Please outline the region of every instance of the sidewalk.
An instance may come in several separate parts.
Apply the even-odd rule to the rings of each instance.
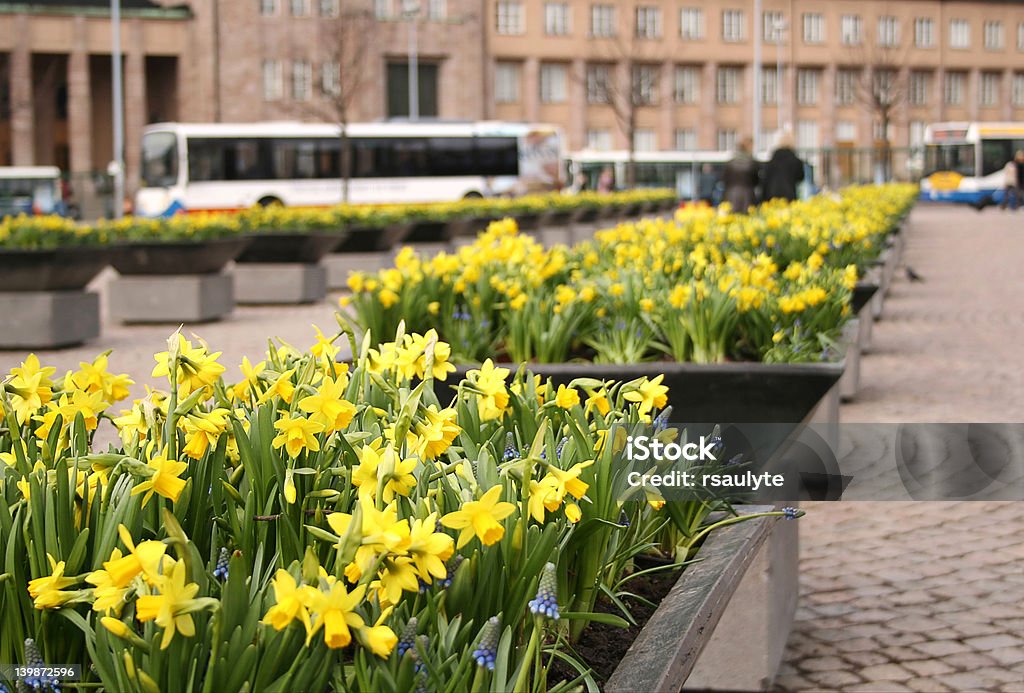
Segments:
[[[1024,691],[1024,503],[864,503],[810,504],[801,523],[801,599],[785,662],[775,684],[778,691]],[[862,391],[856,402],[841,409],[844,422],[1024,422],[1024,370],[1019,363],[1024,343],[1024,215],[922,204],[912,213],[905,262],[926,280],[913,284],[899,273],[886,304],[882,321],[875,325],[872,352],[862,360]]]

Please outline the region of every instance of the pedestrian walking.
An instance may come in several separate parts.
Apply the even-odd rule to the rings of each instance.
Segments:
[[[612,167],[607,166],[601,171],[597,185],[597,193],[609,193],[613,191],[614,187],[614,173]]]
[[[757,203],[756,194],[756,187],[759,181],[759,167],[752,155],[752,140],[746,136],[739,144],[733,158],[726,164],[723,175],[724,190],[724,200],[730,204],[734,212],[745,214],[749,208]]]
[[[1005,166],[1003,170],[1003,195],[999,208],[1005,210],[1009,204],[1011,210],[1016,210],[1020,203],[1020,190],[1018,174],[1018,166],[1015,159],[1011,159]]]
[[[766,200],[780,198],[790,201],[797,200],[797,185],[804,180],[804,162],[796,155],[792,138],[788,133],[783,133],[780,137],[771,158],[765,167],[763,185],[764,193],[762,197]]]

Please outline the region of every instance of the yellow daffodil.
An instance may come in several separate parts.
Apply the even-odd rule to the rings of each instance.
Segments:
[[[267,612],[262,621],[280,632],[296,619],[302,623],[308,633],[311,629],[311,617],[308,609],[309,603],[309,592],[298,584],[293,576],[285,570],[278,569],[272,581],[275,603]]]
[[[152,473],[146,480],[136,485],[132,490],[131,495],[137,495],[144,492],[142,505],[145,506],[154,493],[176,502],[187,482],[179,477],[188,467],[187,463],[166,459],[167,450],[162,453],[151,457],[147,464]]]
[[[286,412],[274,425],[275,429],[281,432],[272,441],[273,449],[279,449],[284,446],[289,457],[296,457],[304,450],[315,452],[320,450],[320,444],[315,436],[324,430],[324,425],[301,416],[293,416]]]
[[[442,517],[441,522],[446,527],[462,530],[456,546],[460,549],[475,536],[485,545],[491,545],[501,540],[505,530],[499,522],[515,512],[515,506],[511,503],[500,501],[502,490],[501,485],[494,485],[480,499],[463,503],[459,510],[451,512]]]
[[[652,379],[644,378],[637,388],[624,394],[623,398],[628,401],[637,403],[640,416],[644,417],[653,409],[663,408],[667,403],[668,388],[660,384],[664,378],[664,374],[661,374]]]
[[[165,649],[169,646],[177,632],[184,637],[193,637],[195,633],[195,625],[191,613],[194,609],[195,597],[200,587],[196,584],[187,582],[187,568],[184,561],[177,561],[167,575],[158,575],[154,580],[157,593],[140,596],[136,602],[136,615],[141,622],[154,621],[163,631],[160,648]]]
[[[324,432],[330,433],[345,428],[350,423],[356,412],[355,406],[343,398],[347,377],[343,376],[336,379],[325,377],[319,387],[316,394],[305,397],[298,402],[298,407],[303,411],[310,414],[310,420],[323,426]]]
[[[51,567],[50,575],[31,580],[28,585],[28,593],[34,600],[34,606],[38,609],[58,608],[74,597],[74,593],[63,592],[63,588],[76,584],[79,580],[64,576],[65,565],[64,561],[57,562],[48,552],[47,557]]]
[[[563,384],[558,386],[556,393],[555,400],[556,405],[561,408],[567,410],[579,404],[580,400],[578,392],[573,388],[567,387]]]

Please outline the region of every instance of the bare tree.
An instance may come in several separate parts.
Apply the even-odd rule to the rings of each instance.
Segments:
[[[625,13],[619,20],[619,27],[614,36],[599,38],[598,61],[586,65],[585,74],[573,76],[584,81],[588,103],[608,105],[614,115],[618,126],[627,141],[626,187],[634,187],[636,182],[635,167],[636,136],[638,128],[638,115],[641,108],[655,104],[658,96],[659,78],[669,79],[660,75],[661,67],[653,57],[647,57],[648,50],[654,50],[652,38],[658,37],[661,30],[660,18],[639,13],[640,8],[632,2],[617,6]]]
[[[337,124],[339,129],[340,176],[343,202],[348,202],[353,159],[348,127],[354,115],[356,102],[368,77],[370,61],[374,53],[377,22],[371,7],[360,0],[339,0],[339,10],[334,17],[319,19],[318,26],[320,53],[323,61],[319,97],[297,104],[301,109],[314,117]]]
[[[889,132],[895,116],[907,100],[908,92],[907,77],[901,68],[905,63],[909,40],[901,41],[894,24],[891,29],[883,24],[887,17],[882,16],[876,32],[871,32],[859,46],[852,47],[853,60],[862,66],[855,92],[858,103],[871,114],[873,124],[877,123],[882,134],[880,157],[884,178],[889,179],[892,174],[892,156]]]

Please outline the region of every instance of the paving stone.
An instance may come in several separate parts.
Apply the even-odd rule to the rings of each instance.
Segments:
[[[941,661],[951,666],[960,671],[969,671],[991,667],[997,664],[995,659],[984,654],[971,651],[942,657]]]
[[[843,690],[850,686],[861,683],[865,680],[855,673],[847,670],[832,670],[834,671],[814,672],[806,673],[806,677],[825,690]]]
[[[901,666],[896,664],[885,664],[863,668],[859,674],[865,679],[869,681],[905,681],[914,678],[914,674]]]
[[[832,671],[841,670],[849,668],[849,664],[839,657],[825,656],[827,657],[809,658],[803,660],[798,664],[799,668],[807,672],[818,671]]]
[[[1010,665],[1017,664],[1024,661],[1024,649],[1017,647],[1005,647],[1003,648],[993,649],[985,651],[984,654],[994,659],[1004,665]]]
[[[843,690],[849,693],[903,693],[914,690],[899,683],[892,681],[879,681],[877,682],[868,682],[847,687]]]
[[[1008,633],[1002,633],[970,638],[962,641],[974,650],[983,651],[993,650],[1006,648],[1011,649],[1024,645],[1024,640]]]
[[[877,652],[854,652],[845,654],[844,657],[848,662],[856,666],[852,669],[855,671],[865,667],[880,665],[890,662],[885,656]]]
[[[941,640],[937,641],[927,641],[911,646],[925,655],[938,657],[942,657],[969,651],[971,648],[959,641],[953,640]]]
[[[963,672],[949,675],[942,678],[943,683],[958,691],[978,691],[995,688],[999,682],[976,672]]]
[[[900,662],[904,667],[921,677],[937,677],[945,674],[952,673],[956,670],[953,667],[939,659],[926,659],[915,661],[906,661]]]
[[[947,693],[953,690],[932,679],[926,678],[916,678],[903,682],[908,688],[919,693]]]
[[[880,647],[879,642],[871,638],[857,638],[838,641],[834,645],[835,649],[845,653],[850,652],[870,652],[879,651]]]

